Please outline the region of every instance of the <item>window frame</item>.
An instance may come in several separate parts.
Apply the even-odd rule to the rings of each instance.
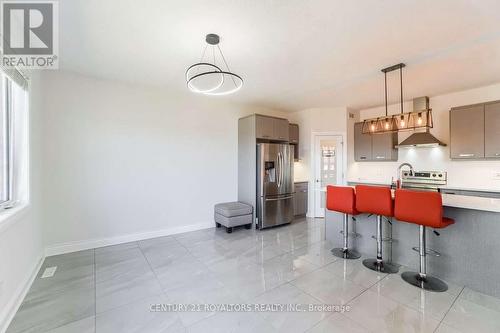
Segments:
[[[0,183],[0,223],[4,218],[4,213],[9,209],[14,208],[28,203],[29,197],[29,109],[29,91],[26,86],[22,86],[9,75],[5,72],[0,70],[0,119],[2,122],[0,125],[0,135],[4,136],[1,142],[2,148],[0,152],[0,163],[5,164],[5,168],[0,169],[0,177],[5,177],[5,182]]]
[[[13,144],[14,140],[13,136],[12,119],[12,82],[7,75],[1,72],[1,80],[2,108],[1,112],[2,120],[2,132],[4,132],[4,139],[2,143],[4,146],[1,163],[5,163],[5,167],[2,171],[2,177],[5,177],[6,181],[2,185],[2,196],[0,196],[0,209],[10,208],[13,204],[13,160]]]

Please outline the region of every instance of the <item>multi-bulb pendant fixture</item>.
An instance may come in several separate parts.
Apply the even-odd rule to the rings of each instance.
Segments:
[[[404,111],[403,92],[403,87],[402,70],[405,66],[404,62],[380,70],[384,73],[385,99],[385,116],[374,118],[364,120],[362,130],[363,134],[373,134],[411,130],[420,129],[428,129],[433,127],[432,114],[432,110],[428,108],[405,113]],[[387,73],[395,70],[399,70],[400,78],[400,113],[395,115],[388,115],[388,104],[387,81]]]
[[[233,93],[241,89],[244,80],[238,75],[234,73],[230,70],[225,58],[219,45],[220,37],[215,34],[208,34],[206,37],[206,44],[201,57],[200,62],[194,64],[187,69],[186,74],[187,85],[190,90],[196,93],[201,93],[207,95],[225,95]]]

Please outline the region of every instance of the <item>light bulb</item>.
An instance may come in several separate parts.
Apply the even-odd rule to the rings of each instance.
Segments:
[[[400,126],[401,127],[405,127],[405,122],[404,117],[401,117]]]
[[[420,125],[422,124],[422,120],[421,113],[418,114],[417,124]]]
[[[371,131],[374,131],[375,130],[375,126],[372,122],[371,127]]]
[[[385,129],[389,129],[389,123],[387,120],[385,123]]]

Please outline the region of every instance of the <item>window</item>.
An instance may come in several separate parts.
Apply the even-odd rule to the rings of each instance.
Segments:
[[[0,72],[0,209],[10,208],[27,199],[27,125],[27,98],[25,81],[21,81],[22,85],[18,84],[19,80],[14,80],[4,72]]]
[[[0,165],[0,205],[4,204],[10,200],[12,196],[11,185],[11,174],[10,170],[11,164],[11,135],[10,120],[11,116],[9,98],[9,81],[5,75],[2,75],[1,80],[1,98],[0,121]]]

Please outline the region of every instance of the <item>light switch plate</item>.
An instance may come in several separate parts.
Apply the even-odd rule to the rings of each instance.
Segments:
[[[42,274],[41,278],[46,278],[53,277],[57,269],[57,266],[52,266],[54,267],[49,267],[45,269],[43,274]]]

